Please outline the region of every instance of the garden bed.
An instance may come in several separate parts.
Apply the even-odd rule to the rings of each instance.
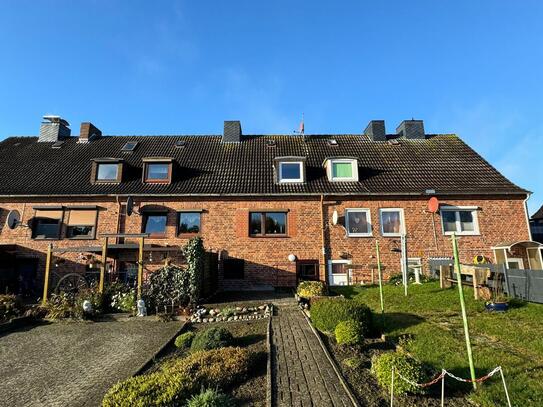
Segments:
[[[233,321],[226,323],[217,322],[202,324],[198,324],[188,325],[184,332],[190,331],[195,333],[203,331],[213,327],[224,327],[233,335],[234,341],[233,346],[237,346],[255,353],[257,358],[248,380],[236,385],[229,389],[228,393],[233,396],[238,406],[266,406],[266,373],[267,350],[266,338],[268,319],[260,319],[262,320],[240,321]],[[162,365],[173,359],[181,358],[191,353],[187,350],[178,349],[172,344],[156,362],[145,371],[146,374],[158,371]]]

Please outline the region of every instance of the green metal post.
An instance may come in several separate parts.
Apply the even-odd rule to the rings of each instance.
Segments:
[[[470,368],[471,378],[473,381],[473,388],[476,389],[477,387],[475,380],[476,379],[473,359],[468,324],[467,316],[461,278],[460,262],[459,259],[458,248],[456,235],[453,232],[451,239],[452,239],[454,259],[455,265],[457,282],[459,293],[463,323],[464,328],[466,345],[467,349],[468,357]]]
[[[376,241],[376,254],[377,258],[378,280],[379,284],[380,300],[381,311],[383,326],[383,330],[384,328],[384,299],[383,295],[382,278],[381,264],[380,259],[380,254],[379,243],[380,242]]]

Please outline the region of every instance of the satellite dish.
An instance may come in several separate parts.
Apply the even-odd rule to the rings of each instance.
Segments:
[[[131,216],[133,214],[133,210],[134,204],[133,199],[132,197],[128,197],[126,203],[126,212],[127,216]]]
[[[439,200],[435,197],[433,197],[429,199],[428,204],[428,211],[432,213],[436,213],[438,211],[439,207]]]
[[[337,225],[338,224],[339,216],[337,210],[334,210],[333,214],[332,215],[332,223],[333,225]]]
[[[9,229],[15,229],[21,222],[21,217],[19,211],[15,210],[11,210],[8,214],[6,221],[6,225],[7,225]]]

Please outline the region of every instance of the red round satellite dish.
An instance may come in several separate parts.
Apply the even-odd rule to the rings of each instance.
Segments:
[[[428,208],[429,212],[434,213],[435,213],[438,211],[439,207],[439,202],[437,198],[435,197],[433,197],[429,199],[428,204]]]

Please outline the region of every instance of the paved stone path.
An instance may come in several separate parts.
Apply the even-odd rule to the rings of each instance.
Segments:
[[[351,399],[341,383],[304,316],[296,305],[280,305],[278,309],[278,315],[273,317],[272,324],[272,386],[275,406],[353,406]]]
[[[130,376],[182,327],[180,322],[164,322],[136,319],[124,321],[85,323],[58,323],[37,326],[24,331],[13,332],[0,337],[0,406],[98,406],[108,388],[116,382]]]

